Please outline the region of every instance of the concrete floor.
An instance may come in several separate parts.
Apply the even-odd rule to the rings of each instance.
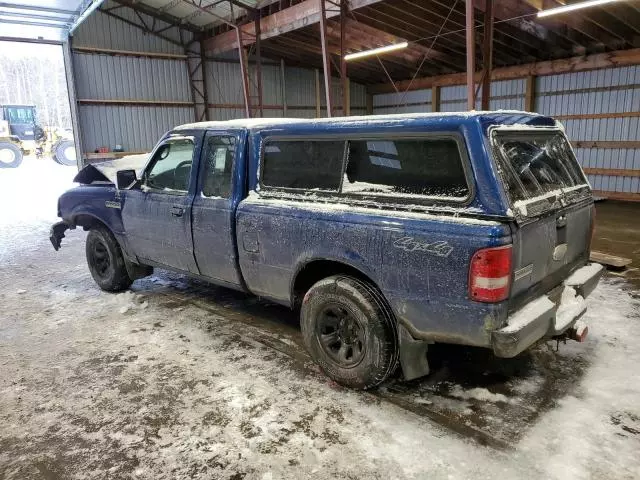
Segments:
[[[29,161],[18,171],[0,172],[0,197],[4,205],[22,205],[0,219],[0,479],[122,478],[261,478],[640,478],[640,420],[640,343],[631,333],[638,325],[640,309],[636,271],[606,278],[590,299],[586,319],[592,332],[587,344],[544,344],[513,360],[497,359],[483,349],[435,346],[429,352],[433,372],[429,377],[405,384],[394,378],[373,393],[352,392],[335,385],[318,371],[302,347],[296,316],[287,309],[244,295],[162,271],[134,283],[131,291],[116,295],[100,292],[91,279],[84,260],[84,232],[71,232],[60,252],[54,252],[46,237],[56,198],[74,172],[56,165]],[[640,219],[638,207],[605,202],[598,204],[597,248],[638,258]]]
[[[640,203],[612,201],[608,200],[596,203],[597,220],[595,234],[592,249],[619,256],[631,258],[633,262],[629,269],[615,274],[624,278],[634,285],[635,289],[640,290]]]

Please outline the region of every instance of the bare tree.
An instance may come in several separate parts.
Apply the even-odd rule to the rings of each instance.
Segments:
[[[38,55],[28,55],[18,58],[0,53],[0,105],[11,104],[24,104],[35,105],[39,124],[50,127],[71,128],[71,122],[65,74],[61,55],[57,58]]]

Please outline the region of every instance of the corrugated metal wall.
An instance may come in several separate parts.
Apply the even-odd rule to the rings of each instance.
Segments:
[[[286,105],[286,116],[296,118],[314,118],[316,114],[316,74],[314,70],[286,66],[284,83],[281,66],[268,63],[262,65],[263,99],[264,117],[278,118],[284,116],[284,105]],[[242,86],[240,82],[240,69],[238,63],[207,61],[207,87],[210,103],[216,106],[209,109],[210,119],[215,120],[223,120],[244,117]],[[366,111],[366,88],[362,85],[351,82],[350,90],[351,115],[364,115]],[[333,102],[336,109],[335,115],[341,115],[342,98],[340,81],[334,77],[332,87]],[[257,101],[255,97],[257,94],[255,65],[251,64],[249,69],[252,98],[252,105],[256,105]],[[320,86],[321,115],[326,115],[326,103],[323,80]],[[229,108],[230,105],[237,105],[237,108]]]
[[[130,152],[148,151],[167,130],[178,124],[194,121],[194,112],[185,59],[154,58],[100,54],[74,50],[73,64],[83,153],[90,153],[101,147],[113,150],[117,144]],[[179,55],[185,54],[182,47],[152,35],[144,34],[140,29],[100,12],[95,12],[78,29],[71,43],[75,50],[79,47]],[[133,12],[125,8],[119,8],[118,15],[137,21]],[[141,105],[145,101],[175,102],[168,105]],[[108,103],[115,100],[126,100],[128,104]],[[164,32],[170,39],[173,32],[170,28]]]
[[[91,153],[104,146],[112,151],[119,144],[128,152],[149,151],[161,135],[176,125],[195,121],[193,99],[184,48],[172,42],[179,41],[176,28],[163,31],[167,40],[148,34],[127,22],[140,23],[133,10],[123,7],[114,11],[125,20],[115,18],[102,12],[96,12],[78,29],[73,39],[73,67],[75,79],[82,153]],[[283,80],[281,65],[266,60],[262,67],[264,117],[282,117],[286,113],[287,117],[312,118],[316,117],[316,71],[286,66]],[[211,120],[226,120],[245,116],[239,63],[208,60],[205,65],[208,112]],[[350,83],[351,115],[362,115],[366,113],[367,92],[364,86]],[[252,104],[257,104],[256,67],[250,64]],[[339,80],[333,79],[334,104],[339,107],[342,102]],[[323,86],[321,82],[320,100],[323,106],[325,101]],[[152,24],[151,19],[141,14],[147,24]],[[127,55],[126,52],[141,52],[139,56]],[[230,60],[235,61],[236,55],[229,53]],[[327,114],[322,107],[321,116]]]
[[[640,148],[636,148],[640,136],[640,66],[632,66],[539,77],[535,80],[535,112],[558,117],[565,126],[569,138],[574,142],[577,158],[585,170],[594,189],[600,192],[611,192],[619,198],[624,198],[625,194],[640,194]],[[432,112],[431,90],[417,90],[405,93],[376,94],[373,99],[374,113],[379,114],[410,112]],[[492,81],[490,108],[523,110],[525,106],[526,79]],[[440,88],[440,111],[466,111],[466,85],[444,87]],[[478,101],[476,108],[481,108]]]
[[[640,193],[640,178],[636,175],[640,169],[640,148],[616,148],[616,142],[637,142],[640,138],[640,116],[625,117],[604,115],[628,112],[640,112],[640,66],[631,66],[543,77],[539,77],[536,82],[536,112],[560,117],[571,140],[577,142],[600,142],[597,147],[584,148],[578,143],[575,150],[578,159],[585,170],[594,189],[600,191],[621,194]],[[594,169],[607,170],[616,175],[597,173],[593,173]],[[630,173],[626,175],[618,170],[626,170]],[[583,118],[595,116],[599,118]]]
[[[396,93],[378,94],[373,96],[374,114],[409,113],[429,112],[433,111],[432,104],[432,89]],[[517,80],[497,81],[492,83],[491,87],[490,108],[495,110],[500,109],[513,109],[522,110],[524,106],[524,98],[525,80]],[[466,110],[466,86],[455,86],[441,87],[439,111],[446,112]],[[480,108],[480,100],[475,107]]]

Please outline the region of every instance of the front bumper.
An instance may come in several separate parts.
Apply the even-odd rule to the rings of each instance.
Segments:
[[[63,221],[55,223],[51,226],[49,238],[53,246],[56,251],[60,249],[62,239],[65,237],[66,230],[70,228],[69,224]]]
[[[507,326],[493,332],[491,339],[492,347],[496,356],[509,358],[517,355],[541,339],[559,335],[571,328],[586,311],[585,299],[595,288],[604,271],[604,266],[597,264],[590,264],[577,270],[558,287],[551,292],[532,301],[508,317]]]

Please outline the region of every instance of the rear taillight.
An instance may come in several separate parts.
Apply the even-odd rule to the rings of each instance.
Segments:
[[[469,294],[471,299],[480,302],[493,303],[502,301],[508,298],[511,280],[512,258],[512,245],[496,247],[482,249],[477,251],[472,258],[470,265],[469,276]]]

